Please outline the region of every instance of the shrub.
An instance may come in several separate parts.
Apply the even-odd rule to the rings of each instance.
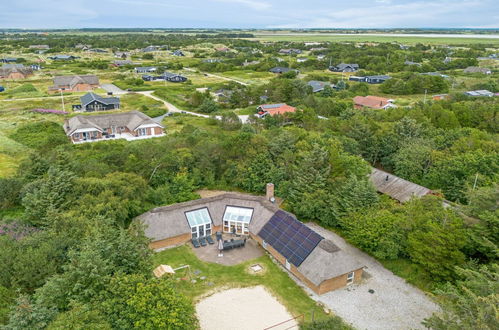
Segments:
[[[16,141],[29,147],[38,149],[53,148],[58,145],[64,144],[69,142],[61,126],[56,123],[48,121],[44,121],[40,122],[23,124],[12,134],[9,137]]]

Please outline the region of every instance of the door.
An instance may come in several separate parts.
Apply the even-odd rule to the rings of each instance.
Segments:
[[[83,139],[84,140],[86,140],[90,138],[90,136],[88,132],[84,132],[82,133]]]
[[[202,226],[198,226],[199,233],[199,237],[201,237],[205,236],[205,229],[203,224]]]

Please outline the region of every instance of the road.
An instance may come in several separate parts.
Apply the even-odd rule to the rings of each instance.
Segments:
[[[245,86],[248,86],[249,84],[235,79],[218,75],[205,72],[200,72],[200,73],[210,77],[214,77],[225,80],[230,81],[232,81]],[[190,68],[185,67],[187,68],[183,68],[187,71],[194,72],[198,71]]]
[[[151,98],[158,101],[163,102],[163,103],[167,108],[169,112],[178,113],[190,114],[191,115],[204,118],[208,118],[211,116],[204,114],[202,114],[190,111],[180,109],[174,105],[156,96],[152,95],[153,91],[144,91],[140,92],[135,92]],[[242,123],[246,123],[249,117],[249,115],[238,115],[238,117]],[[216,119],[221,120],[221,116],[215,116]]]

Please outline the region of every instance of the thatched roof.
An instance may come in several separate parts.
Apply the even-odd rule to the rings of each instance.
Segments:
[[[314,284],[318,286],[324,281],[356,270],[365,266],[349,254],[342,250],[337,246],[331,240],[323,239],[297,269],[302,274]]]
[[[217,196],[199,199],[167,206],[155,208],[137,217],[140,222],[146,225],[145,230],[146,236],[154,241],[156,241],[189,233],[191,232],[185,213],[186,212],[206,207],[215,226],[221,225],[226,206],[231,206],[253,208],[253,213],[249,228],[250,232],[257,233],[279,208],[275,205],[265,199],[265,197],[236,193],[226,193]]]
[[[370,177],[371,181],[378,192],[385,194],[403,203],[409,201],[413,196],[417,197],[421,197],[431,193],[431,190],[419,185],[403,179],[387,172],[374,168],[373,167]]]

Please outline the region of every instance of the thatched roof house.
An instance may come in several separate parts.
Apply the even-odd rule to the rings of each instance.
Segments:
[[[372,171],[370,175],[370,179],[377,191],[387,195],[397,200],[402,203],[409,201],[413,197],[422,197],[433,192],[427,188],[406,180],[384,171],[372,167]]]

